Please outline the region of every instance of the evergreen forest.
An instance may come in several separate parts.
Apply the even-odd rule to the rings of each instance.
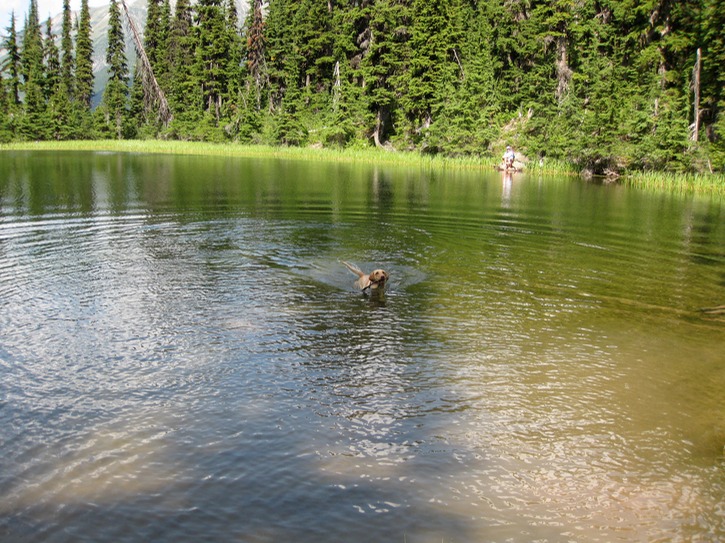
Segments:
[[[65,0],[60,33],[39,19],[37,0],[31,0],[21,25],[15,13],[2,34],[3,61],[0,82],[0,141],[97,139],[162,139],[298,146],[370,147],[447,156],[498,157],[508,143],[531,161],[558,160],[595,173],[639,171],[724,172],[725,163],[725,12],[720,0],[251,0],[243,21],[233,0],[150,0],[144,27],[129,26],[124,0],[109,0],[107,62],[109,78],[97,107],[91,107],[94,81],[88,0],[75,15]],[[135,53],[124,45],[130,31],[139,37]],[[138,61],[129,63],[129,54],[138,55]]]

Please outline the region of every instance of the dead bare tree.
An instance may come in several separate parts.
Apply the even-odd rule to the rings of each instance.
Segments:
[[[691,141],[697,142],[699,137],[700,115],[700,86],[701,64],[701,48],[698,48],[696,52],[696,61],[693,70],[693,82],[692,84],[694,97],[693,102],[693,110],[694,121],[691,127],[691,135],[690,137]]]
[[[152,67],[144,48],[139,33],[127,7],[125,0],[121,0],[122,5],[132,32],[138,58],[140,62],[140,66],[144,96],[144,101],[148,111],[154,106],[158,106],[158,116],[163,125],[167,126],[173,117],[166,98],[154,75]]]

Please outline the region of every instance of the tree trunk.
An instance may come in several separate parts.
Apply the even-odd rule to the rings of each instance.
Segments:
[[[341,91],[340,66],[339,61],[336,61],[333,70],[333,76],[334,80],[333,89],[333,109],[336,110],[339,102]]]
[[[572,72],[568,65],[568,60],[567,41],[565,37],[561,36],[557,38],[557,51],[558,57],[556,66],[558,83],[556,93],[557,102],[561,103],[564,99],[568,91],[572,75]]]
[[[693,107],[694,121],[692,127],[691,140],[697,143],[699,136],[700,114],[700,83],[701,61],[701,50],[699,47],[696,52],[696,61],[693,70],[693,82],[694,102]]]
[[[382,108],[379,108],[376,117],[376,123],[375,128],[373,133],[373,137],[376,147],[380,148],[384,147],[381,142],[380,138],[383,128],[384,124],[383,119],[383,113]]]

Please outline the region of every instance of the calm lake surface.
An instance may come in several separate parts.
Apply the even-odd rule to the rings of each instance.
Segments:
[[[725,316],[699,310],[725,304],[725,203],[716,199],[653,193],[562,178],[470,172],[282,160],[90,153],[3,152],[0,157],[0,534],[1,542],[232,542],[717,541],[725,538]],[[391,283],[384,295],[357,293],[342,260],[390,271]]]

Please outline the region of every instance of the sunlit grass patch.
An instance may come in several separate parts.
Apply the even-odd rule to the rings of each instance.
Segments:
[[[627,185],[640,188],[673,192],[692,192],[725,195],[725,175],[719,174],[685,173],[653,172],[635,172],[629,174],[622,179]]]

